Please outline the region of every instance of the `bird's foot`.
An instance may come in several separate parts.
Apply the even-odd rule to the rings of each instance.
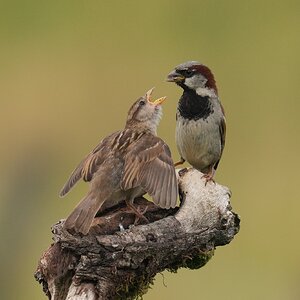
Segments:
[[[181,158],[180,161],[176,162],[174,165],[174,167],[176,167],[183,164],[185,161],[185,159]]]
[[[141,219],[145,221],[147,223],[149,223],[149,221],[144,215],[146,212],[148,208],[147,205],[142,211],[139,207],[135,210],[137,210],[138,214],[135,213],[135,216],[134,225],[137,225]]]
[[[214,174],[213,173],[209,173],[207,174],[203,174],[201,178],[204,178],[205,180],[205,186],[206,186],[208,182],[213,182],[215,185],[215,180],[213,178]]]
[[[181,177],[189,170],[186,168],[179,170],[178,174],[179,176],[180,177]]]
[[[127,206],[127,207],[131,209],[134,212],[135,216],[134,225],[136,225],[141,219],[145,221],[147,223],[149,223],[149,221],[144,215],[146,212],[148,207],[146,206],[143,211],[138,208],[140,207],[136,208],[131,201],[125,201]]]

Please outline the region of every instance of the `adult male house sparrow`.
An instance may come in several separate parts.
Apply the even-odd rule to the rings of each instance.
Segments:
[[[215,79],[210,69],[206,66],[196,61],[189,61],[177,66],[167,77],[167,81],[174,82],[183,89],[183,93],[178,103],[176,119],[176,143],[181,159],[176,165],[183,163],[185,161],[189,162],[193,167],[201,171],[206,179],[206,182],[213,180],[214,175],[219,163],[224,148],[225,142],[226,125],[224,111],[219,99]]]
[[[154,203],[163,208],[175,207],[177,199],[177,182],[175,170],[169,148],[163,140],[156,136],[156,132],[162,113],[161,103],[167,98],[163,97],[151,102],[152,89],[133,104],[128,113],[125,129],[114,133],[103,139],[94,150],[87,155],[73,172],[61,191],[59,196],[64,196],[76,183],[80,179],[90,182],[90,188],[87,194],[75,208],[65,221],[64,229],[87,234],[95,216],[100,209],[105,209],[115,205],[125,200],[127,205],[141,218],[142,214],[134,207],[133,202],[135,198],[141,196],[147,192],[153,199]]]

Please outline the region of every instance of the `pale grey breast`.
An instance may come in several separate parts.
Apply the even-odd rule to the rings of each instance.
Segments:
[[[183,118],[177,113],[176,134],[176,141],[178,150],[180,155],[184,159],[194,167],[201,171],[212,164],[216,163],[219,159],[221,154],[221,140],[220,135],[219,124],[215,122],[214,114],[219,114],[218,109],[204,120],[200,119],[195,121],[191,120],[188,121]]]

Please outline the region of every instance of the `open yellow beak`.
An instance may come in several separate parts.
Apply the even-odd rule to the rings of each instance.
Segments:
[[[151,94],[152,96],[153,90],[156,88],[154,87],[152,88],[151,89],[147,91],[146,96],[147,101],[150,102],[152,101],[150,101],[151,97]]]
[[[159,98],[152,102],[153,105],[158,106],[156,105],[161,105],[165,100],[167,97],[165,96],[160,98]]]
[[[160,105],[164,102],[167,97],[165,96],[157,99],[153,101],[151,101],[151,96],[153,92],[154,88],[153,86],[153,88],[149,90],[146,94],[146,97],[147,101],[156,106],[159,105]]]

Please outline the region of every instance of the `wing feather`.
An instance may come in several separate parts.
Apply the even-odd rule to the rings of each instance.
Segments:
[[[225,117],[223,117],[220,124],[219,128],[221,144],[221,148],[220,157],[218,161],[216,162],[214,166],[213,165],[214,170],[217,170],[217,168],[219,164],[225,145],[226,131],[226,122]]]
[[[151,135],[146,135],[133,145],[132,150],[127,153],[125,159],[124,171],[121,183],[121,188],[125,190],[135,187],[139,185],[153,198],[154,203],[163,208],[168,208],[176,206],[178,192],[176,174],[169,147],[158,137]]]
[[[221,144],[221,156],[222,154],[222,153],[224,149],[225,145],[226,131],[226,120],[224,116],[221,121],[220,128]]]
[[[90,181],[93,177],[93,176],[97,171],[99,167],[106,158],[109,152],[107,148],[109,145],[113,144],[113,141],[116,140],[121,133],[120,131],[119,131],[112,134],[105,138],[85,157],[79,164],[71,174],[69,178],[63,187],[59,195],[62,197],[69,192],[72,187],[82,178],[85,181]]]

